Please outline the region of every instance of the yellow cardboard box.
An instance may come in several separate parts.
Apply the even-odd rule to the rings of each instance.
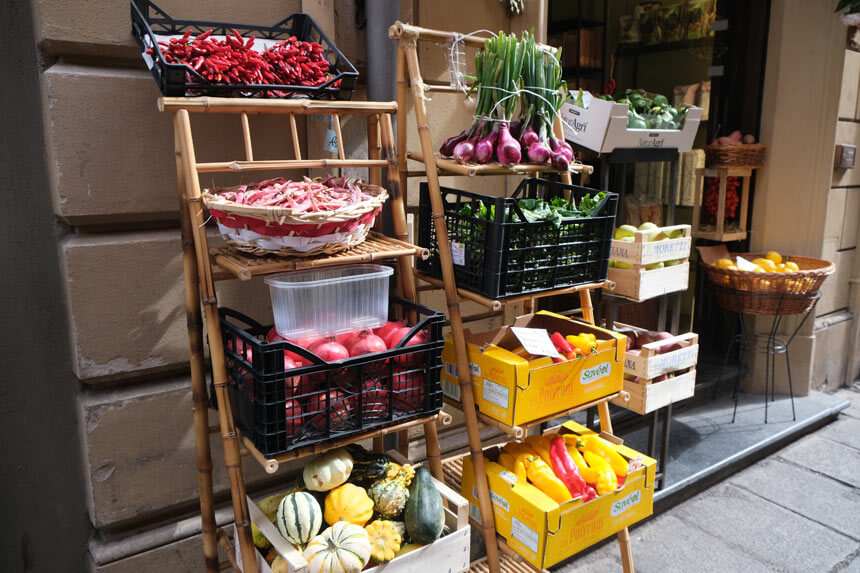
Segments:
[[[583,505],[579,498],[558,504],[529,483],[518,482],[517,477],[497,463],[499,447],[485,449],[485,466],[488,479],[497,533],[506,539],[509,546],[537,568],[551,567],[595,543],[647,517],[652,514],[656,461],[622,445],[614,445],[615,450],[633,463],[623,486],[613,492],[602,495]],[[471,455],[464,458],[461,493],[470,503],[470,516],[480,522],[480,516]],[[594,432],[574,422],[568,422],[558,429],[558,433],[593,434]],[[609,440],[618,438],[603,435]]]
[[[546,311],[536,313],[518,317],[513,326],[546,329],[549,333],[558,332],[565,336],[587,332],[595,334],[598,340],[597,353],[580,359],[554,364],[551,358],[545,357],[530,361],[507,352],[521,346],[508,326],[485,333],[475,334],[465,330],[475,402],[481,412],[508,425],[518,425],[563,411],[622,390],[626,340],[624,335]],[[445,342],[442,357],[444,364],[442,384],[445,394],[459,401],[460,393],[453,342],[450,336]]]

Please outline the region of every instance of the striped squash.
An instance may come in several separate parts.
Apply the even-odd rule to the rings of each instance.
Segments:
[[[311,540],[302,554],[308,563],[309,573],[359,573],[369,561],[371,552],[371,543],[368,535],[363,527],[343,521],[339,521]]]
[[[278,507],[275,522],[281,535],[288,541],[297,546],[304,547],[319,531],[322,524],[322,510],[316,499],[310,494],[306,492],[294,492],[284,497]]]

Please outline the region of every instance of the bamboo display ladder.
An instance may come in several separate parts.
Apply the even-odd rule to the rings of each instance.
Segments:
[[[579,292],[583,319],[593,324],[595,319],[589,291],[603,287],[603,282],[522,295],[499,300],[492,300],[472,292],[457,288],[449,245],[439,180],[439,175],[509,175],[526,174],[534,176],[553,171],[551,167],[525,164],[507,168],[497,163],[481,165],[462,165],[436,154],[428,123],[425,94],[435,92],[457,93],[456,89],[447,84],[425,82],[421,73],[418,56],[418,42],[442,43],[461,42],[466,46],[482,48],[485,37],[428,29],[397,22],[389,28],[389,37],[398,40],[397,71],[397,103],[400,110],[408,110],[411,90],[411,103],[415,114],[420,145],[420,153],[407,150],[407,122],[402,117],[397,126],[397,161],[400,171],[399,188],[406,189],[407,177],[425,177],[429,188],[443,281],[415,272],[417,278],[444,290],[446,298],[457,363],[461,400],[456,406],[463,410],[467,428],[469,448],[472,458],[482,523],[476,525],[482,532],[486,546],[487,558],[473,564],[472,571],[518,573],[535,570],[497,537],[487,479],[484,467],[480,434],[481,425],[493,426],[516,438],[522,438],[528,428],[588,407],[598,406],[601,430],[611,433],[612,429],[609,413],[609,401],[614,398],[625,398],[618,393],[541,420],[536,420],[524,426],[508,426],[483,415],[476,410],[469,371],[468,357],[459,302],[460,298],[477,302],[493,310],[501,309],[503,304],[524,301],[526,308],[532,308],[535,298]],[[632,552],[627,528],[617,534],[625,573],[633,571]],[[462,463],[459,458],[444,462],[446,477],[455,488],[459,486],[462,474]],[[571,184],[571,172],[590,175],[592,167],[574,163],[563,175],[565,183]],[[410,171],[407,164],[409,160],[423,163],[424,170]],[[556,136],[563,138],[562,126],[558,117],[553,128]]]
[[[383,436],[398,431],[403,438],[408,427],[423,424],[429,466],[433,476],[441,482],[443,477],[436,422],[450,423],[451,417],[443,412],[301,448],[267,459],[249,440],[240,434],[234,423],[227,388],[227,375],[215,286],[216,280],[237,279],[241,281],[272,273],[396,258],[401,296],[417,301],[410,256],[428,257],[428,252],[406,242],[407,228],[403,197],[399,180],[391,116],[397,112],[396,102],[369,102],[165,97],[158,100],[159,110],[174,113],[174,133],[179,199],[194,423],[205,570],[214,573],[231,566],[238,571],[234,546],[215,521],[210,434],[221,433],[235,520],[236,540],[246,573],[256,572],[256,550],[252,540],[251,523],[242,467],[242,456],[250,456],[272,474],[286,461],[324,452],[343,445],[372,438],[375,451],[383,451]],[[227,248],[209,248],[201,197],[200,174],[226,172],[239,173],[278,170],[328,169],[345,167],[368,167],[370,183],[380,185],[384,166],[387,170],[395,238],[374,231],[362,245],[342,253],[304,258],[256,257]],[[197,163],[190,119],[193,113],[239,115],[245,154],[243,160]],[[295,158],[278,160],[255,161],[249,115],[288,115]],[[339,142],[337,159],[302,159],[295,116],[331,115]],[[367,124],[368,159],[346,159],[342,146],[340,116],[365,116]],[[203,341],[204,316],[210,351],[219,424],[209,427]],[[219,545],[227,557],[227,562],[219,562]],[[401,448],[409,445],[402,439]]]

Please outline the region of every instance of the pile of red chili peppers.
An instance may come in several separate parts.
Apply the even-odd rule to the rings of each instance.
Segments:
[[[259,84],[295,85],[316,87],[331,79],[330,64],[325,58],[323,48],[318,42],[303,42],[294,36],[279,42],[263,52],[252,50],[255,38],[251,37],[246,40],[234,28],[231,35],[227,35],[224,40],[210,38],[214,30],[205,31],[192,39],[190,29],[180,38],[170,38],[169,42],[158,41],[166,62],[187,64],[207,80],[217,83],[248,85]],[[283,96],[285,92],[273,90],[273,94]],[[148,48],[147,53],[152,55],[154,50]]]

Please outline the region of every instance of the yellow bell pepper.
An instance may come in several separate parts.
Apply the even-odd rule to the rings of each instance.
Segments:
[[[514,467],[514,473],[519,481],[527,482],[527,472],[526,467],[527,459],[534,456],[528,454],[520,454],[516,456]]]
[[[523,454],[516,457],[517,478],[520,478],[520,471],[524,470],[529,482],[530,482],[557,503],[562,503],[572,499],[572,495],[564,484],[554,473],[550,465],[545,463],[539,456]]]
[[[582,477],[588,484],[592,485],[596,484],[598,477],[598,473],[595,469],[588,466],[583,457],[575,445],[566,442],[566,448],[573,460]]]
[[[546,464],[551,466],[550,449],[550,441],[548,436],[527,436],[524,443],[533,450]]]
[[[598,473],[595,489],[600,496],[613,491],[618,488],[618,483],[616,475],[607,461],[600,456],[590,451],[584,453],[585,460],[591,468],[595,469]]]
[[[499,455],[497,462],[503,467],[507,470],[511,472],[515,472],[515,456],[509,453],[503,452]]]
[[[538,453],[530,447],[523,443],[519,442],[512,442],[507,444],[502,448],[502,452],[511,454],[512,456],[516,457],[520,454],[526,453],[532,455],[538,455]]]
[[[596,338],[593,340],[584,336],[589,333],[582,333],[579,335],[570,335],[566,336],[566,340],[584,355],[592,354],[596,348]]]
[[[591,452],[605,459],[617,476],[626,476],[628,472],[629,464],[611,445],[597,435],[588,435],[582,437],[583,447],[579,449],[586,452]]]

